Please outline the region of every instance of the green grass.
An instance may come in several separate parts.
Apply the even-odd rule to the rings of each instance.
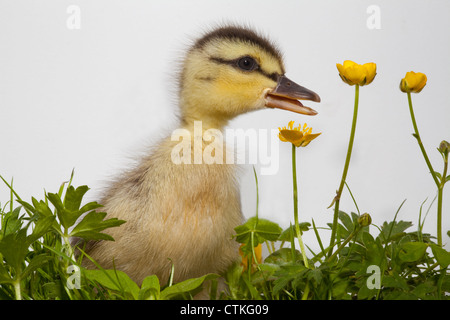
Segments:
[[[305,266],[302,254],[295,247],[296,230],[293,226],[285,230],[275,223],[255,216],[237,228],[235,240],[244,245],[243,251],[255,264],[245,272],[239,263],[231,267],[223,276],[229,289],[221,293],[211,290],[212,299],[424,299],[449,299],[450,287],[450,276],[448,272],[450,253],[436,244],[432,235],[422,233],[421,223],[416,230],[410,230],[414,223],[406,221],[397,221],[385,222],[380,226],[368,225],[367,216],[340,211],[333,254],[328,256],[331,247],[325,247],[314,223],[299,223],[302,233],[313,231],[321,249],[315,253],[309,250],[309,267]],[[86,239],[112,240],[102,231],[126,223],[116,219],[104,219],[105,215],[97,210],[100,206],[94,202],[83,204],[83,197],[89,189],[85,186],[74,188],[69,182],[63,184],[57,193],[47,193],[43,200],[32,199],[31,203],[23,201],[10,184],[11,198],[0,210],[0,299],[52,300],[167,299],[192,299],[206,281],[215,284],[219,276],[212,274],[178,283],[161,284],[155,275],[149,275],[139,287],[124,273],[118,270],[85,270],[74,256],[75,249],[68,241],[69,237],[76,236]],[[260,244],[267,246],[270,254],[258,265],[253,248]],[[85,214],[78,227],[72,228],[81,214]],[[326,228],[332,230],[330,223]]]

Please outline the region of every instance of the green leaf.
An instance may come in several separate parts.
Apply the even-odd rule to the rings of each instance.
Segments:
[[[385,275],[382,279],[382,286],[386,287],[387,288],[399,288],[404,290],[408,290],[409,288],[406,279],[400,276],[396,273],[391,274],[393,275]]]
[[[362,235],[362,239],[364,246],[366,249],[365,256],[369,265],[373,264],[376,265],[380,266],[380,263],[385,262],[384,259],[384,251],[381,242],[378,238],[374,239],[372,235],[368,232],[364,232]]]
[[[449,252],[442,248],[434,244],[432,244],[430,245],[435,258],[439,264],[443,269],[447,268],[450,263],[450,252]]]
[[[89,189],[87,186],[81,186],[75,189],[73,186],[69,186],[67,189],[63,204],[64,206],[68,211],[75,212],[79,210],[82,200],[85,194]]]
[[[22,207],[18,207],[12,211],[5,214],[3,222],[2,229],[3,236],[17,232],[21,228],[23,221],[20,217],[19,219],[19,215],[21,208]]]
[[[104,212],[100,212],[92,211],[85,216],[76,226],[70,233],[70,237],[78,237],[82,238],[86,240],[114,240],[111,236],[100,232],[105,229],[119,226],[126,221],[115,218],[104,220],[106,213]]]
[[[35,241],[41,237],[46,233],[50,231],[53,224],[55,220],[55,216],[48,216],[40,219],[36,221],[34,229],[32,233],[32,234],[27,237],[27,243],[30,245]]]
[[[11,267],[15,269],[16,273],[16,278],[20,272],[24,263],[25,258],[28,252],[28,245],[26,239],[27,228],[23,228],[16,233],[7,235],[0,240],[0,253],[6,261]]]
[[[346,230],[350,233],[354,230],[354,227],[355,225],[352,220],[348,214],[340,210],[338,216]]]
[[[13,281],[13,280],[10,276],[8,272],[2,264],[0,262],[0,284],[3,283],[12,283]]]
[[[83,197],[89,189],[87,186],[81,186],[75,189],[73,186],[68,186],[63,202],[61,199],[60,194],[48,193],[47,196],[48,200],[55,206],[57,214],[62,226],[67,230],[69,228],[74,225],[78,218],[84,213],[91,210],[101,207],[102,206],[94,202],[89,203],[80,209]]]
[[[121,292],[122,294],[126,294],[130,295],[135,299],[137,299],[139,294],[140,289],[136,283],[125,273],[119,270],[97,270],[84,270],[85,277],[90,280],[96,282],[105,287],[111,290]]]
[[[312,269],[308,269],[305,274],[306,274],[306,278],[309,280],[314,280],[316,284],[316,288],[321,283],[323,276],[322,270],[319,268]]]
[[[433,295],[430,295],[438,290],[435,284],[430,281],[426,282],[418,284],[417,287],[414,288],[413,293],[415,296],[421,300],[428,300],[433,299]]]
[[[285,229],[281,234],[277,240],[282,241],[288,242],[290,241],[292,237],[297,237],[297,236],[294,224],[293,226],[292,224],[291,226]],[[303,223],[299,223],[299,227],[302,232],[307,231],[308,231],[311,225],[309,222],[301,222]]]
[[[52,258],[48,256],[45,254],[41,254],[34,257],[33,258],[28,265],[24,270],[21,276],[22,279],[25,278],[34,271],[38,268],[42,266],[52,259]]]
[[[389,239],[390,241],[395,240],[397,240],[406,234],[405,231],[406,230],[412,226],[413,226],[413,223],[409,221],[403,221],[402,220],[398,221],[384,222],[382,226],[381,227],[381,231],[379,235],[378,236],[383,243],[387,241],[390,233],[390,237]],[[392,232],[391,230],[392,227]]]
[[[57,215],[60,222],[62,226],[66,229],[67,229],[73,225],[78,217],[73,217],[69,211],[65,209],[61,199],[58,194],[50,193],[48,193],[47,196],[48,200],[52,203],[56,210]]]
[[[44,216],[53,216],[53,213],[47,203],[42,200],[40,201],[38,201],[34,198],[32,198],[32,201],[33,205],[36,210],[35,213]]]
[[[161,292],[160,297],[163,300],[174,298],[183,294],[185,294],[200,288],[204,281],[211,280],[220,276],[216,274],[208,274],[201,277],[196,278],[188,279],[184,281],[173,285],[166,288]]]
[[[251,234],[254,233],[255,245],[266,242],[266,240],[271,241],[276,241],[280,235],[282,230],[279,225],[275,223],[265,219],[257,219],[256,217],[252,217],[245,223],[235,228],[236,234],[236,241],[240,243],[251,243]]]
[[[158,277],[156,275],[152,275],[145,278],[142,283],[141,288],[139,292],[138,299],[141,300],[158,300],[160,296],[160,285]]]
[[[400,250],[398,255],[399,259],[405,262],[412,262],[420,260],[423,256],[428,246],[426,243],[418,242],[407,242],[402,244],[401,244],[399,248]]]
[[[282,265],[280,269],[276,272],[274,276],[276,277],[272,291],[273,291],[273,295],[277,295],[282,289],[287,288],[292,281],[296,280],[296,282],[302,282],[301,279],[304,275],[304,272],[310,270],[302,264],[285,264],[287,265]],[[302,279],[305,280],[307,279]]]
[[[365,285],[365,284],[361,286],[358,292],[357,297],[358,300],[363,300],[370,299],[374,298],[377,292],[377,289],[369,289],[367,285]]]
[[[264,261],[266,263],[281,265],[291,262],[295,262],[301,260],[302,260],[302,256],[300,252],[301,251],[295,250],[294,252],[294,256],[293,256],[291,248],[280,248],[280,249],[274,252],[267,257]]]

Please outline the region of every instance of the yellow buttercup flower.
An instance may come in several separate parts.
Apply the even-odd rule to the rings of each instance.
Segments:
[[[411,92],[418,93],[423,89],[427,82],[427,78],[425,74],[419,72],[417,73],[416,73],[412,71],[406,73],[405,77],[401,80],[400,85],[400,90],[403,92]]]
[[[241,245],[239,248],[239,253],[242,258],[241,263],[241,264],[243,267],[243,271],[245,271],[248,269],[249,261],[249,257],[244,255],[244,251],[243,253],[242,248],[244,245],[245,244],[241,244]],[[262,262],[262,245],[260,244],[258,244],[254,249],[256,259],[260,265]],[[252,260],[250,264],[252,265],[252,271],[255,267],[255,262]]]
[[[302,127],[300,123],[298,127],[294,127],[294,121],[290,121],[288,124],[288,127],[279,128],[279,137],[281,141],[285,142],[289,142],[293,144],[297,147],[305,147],[314,139],[322,133],[312,134],[312,128],[308,127],[306,123]]]
[[[358,85],[362,86],[367,85],[371,83],[375,77],[376,73],[376,63],[366,63],[361,65],[349,60],[345,60],[343,64],[336,64],[340,76],[342,80],[346,83],[350,85]]]

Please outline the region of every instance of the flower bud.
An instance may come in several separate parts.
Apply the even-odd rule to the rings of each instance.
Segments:
[[[444,140],[440,143],[438,150],[445,156],[449,156],[448,155],[450,151],[450,143]]]
[[[418,93],[423,89],[427,82],[427,78],[425,74],[419,72],[417,73],[416,73],[412,71],[406,73],[405,77],[401,80],[400,85],[400,90],[403,92],[411,92]]]
[[[371,216],[367,213],[365,213],[359,217],[358,220],[358,224],[362,227],[364,227],[370,225],[372,221]]]

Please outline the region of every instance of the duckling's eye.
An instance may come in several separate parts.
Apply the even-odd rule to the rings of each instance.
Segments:
[[[241,58],[237,61],[237,66],[241,69],[247,71],[251,71],[255,70],[258,66],[258,65],[254,59],[250,57],[246,56]]]

